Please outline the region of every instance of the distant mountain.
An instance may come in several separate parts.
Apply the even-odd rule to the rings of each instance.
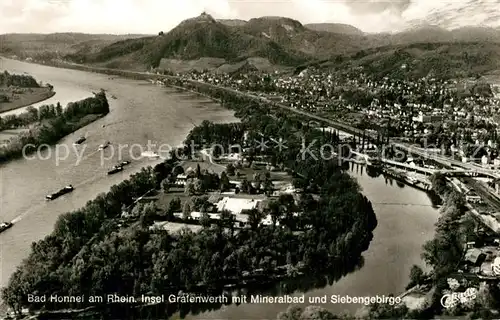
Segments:
[[[158,67],[163,58],[183,60],[194,60],[205,57],[219,58],[234,62],[243,60],[250,57],[263,57],[275,64],[292,65],[306,61],[311,58],[304,54],[287,47],[283,47],[271,40],[243,32],[239,27],[230,27],[217,21],[211,16],[207,14],[203,14],[197,17],[185,20],[169,32],[159,36],[126,40],[117,42],[103,48],[98,52],[93,54],[79,53],[69,56],[74,60],[81,62],[104,65],[112,68],[133,67],[137,69],[153,67]]]
[[[500,69],[500,43],[452,43],[446,42],[444,43],[422,43],[374,48],[361,51],[353,55],[340,59],[325,61],[318,66],[325,68],[332,68],[340,70],[362,67],[366,73],[378,76],[403,77],[421,77],[425,76],[436,77],[455,77],[474,76]]]
[[[428,25],[410,29],[402,32],[389,35],[390,36],[385,35],[383,36],[389,44],[397,45],[399,44],[422,43],[426,43],[443,42],[452,41],[453,39],[450,31],[440,27],[432,25]],[[377,35],[374,35],[373,38],[377,39]]]
[[[436,24],[429,24],[427,20],[414,22],[414,27],[399,33],[366,34],[349,25],[329,23],[304,25],[296,20],[284,17],[270,16],[251,19],[247,21],[235,19],[216,19],[204,13],[199,16],[185,20],[168,32],[152,36],[126,35],[94,35],[74,33],[62,33],[46,35],[34,34],[9,34],[0,36],[0,53],[15,54],[22,56],[34,56],[46,58],[63,58],[76,62],[112,68],[143,70],[157,67],[179,71],[198,70],[224,70],[249,69],[270,70],[279,66],[291,66],[304,65],[316,61],[334,61],[338,64],[345,65],[346,57],[359,61],[371,61],[368,65],[360,64],[368,69],[372,63],[376,70],[384,70],[392,65],[383,61],[394,61],[416,66],[413,70],[441,70],[443,65],[455,70],[460,66],[472,72],[480,70],[481,66],[496,67],[497,56],[495,43],[500,43],[500,32],[499,28],[475,27],[461,27],[450,31]],[[466,62],[461,56],[469,55]],[[441,66],[433,64],[440,60]],[[481,47],[485,53],[478,52]]]
[[[304,26],[309,29],[315,31],[322,31],[341,34],[354,35],[364,35],[364,32],[357,28],[353,26],[347,24],[333,23],[313,23],[309,24],[305,24]]]
[[[500,43],[500,33],[497,29],[480,27],[464,27],[455,29],[450,31],[435,25],[426,25],[424,26],[416,27],[397,33],[392,34],[388,33],[380,34],[371,34],[366,36],[369,40],[366,48],[391,45],[401,45],[419,43],[442,43],[447,42],[451,43],[468,42],[491,42]]]
[[[244,33],[250,34],[256,37],[265,38],[274,41],[284,47],[310,55],[318,57],[326,57],[336,54],[352,52],[360,49],[369,46],[369,39],[362,35],[334,33],[323,31],[317,31],[307,28],[298,21],[293,19],[282,17],[262,17],[249,20],[245,25],[240,28]]]
[[[500,29],[498,28],[477,27],[471,26],[466,27],[462,27],[452,30],[451,33],[455,41],[462,41],[464,42],[477,41],[484,42],[482,41],[493,42],[500,42]]]
[[[0,35],[0,53],[16,55],[21,57],[28,56],[42,56],[46,55],[52,57],[73,53],[79,50],[96,51],[105,46],[120,40],[143,37],[146,35],[137,35],[133,34],[125,35],[99,34],[69,33],[54,33],[50,34],[4,34]]]

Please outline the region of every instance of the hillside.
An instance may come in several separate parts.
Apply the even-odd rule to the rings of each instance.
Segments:
[[[232,27],[242,26],[246,24],[247,22],[247,21],[239,19],[217,19],[217,22],[219,22],[227,26]]]
[[[394,34],[377,35],[373,35],[372,38],[381,45],[394,45],[418,43],[422,43],[426,42],[431,43],[454,42],[500,42],[500,32],[497,30],[492,28],[474,27],[466,27],[455,29],[450,31],[437,26],[427,25]]]
[[[318,65],[323,68],[331,68],[345,70],[361,67],[367,73],[379,77],[383,76],[398,77],[421,77],[425,76],[446,78],[450,77],[471,76],[489,73],[500,68],[500,43],[477,42],[463,43],[428,43],[381,47],[361,51],[341,60],[329,60]]]
[[[341,34],[352,35],[364,35],[364,32],[357,28],[353,26],[345,24],[335,23],[313,23],[309,24],[305,24],[304,26],[309,29],[315,31],[322,31]]]
[[[356,51],[363,48],[370,46],[370,39],[362,34],[333,33],[326,31],[318,31],[307,28],[298,21],[293,19],[281,17],[262,17],[249,20],[240,30],[253,36],[272,40],[284,47],[303,52],[303,53],[317,57],[328,57],[335,54],[342,54]]]
[[[61,58],[79,63],[84,63],[102,67],[141,70],[159,67],[179,72],[187,70],[215,70],[226,64],[231,69],[244,64],[247,59],[262,58],[274,66],[295,66],[314,61],[329,60],[336,57],[351,57],[360,52],[357,57],[365,55],[372,56],[379,56],[390,61],[391,50],[406,50],[414,44],[436,44],[425,48],[419,45],[420,51],[417,55],[424,54],[426,62],[416,68],[426,70],[430,60],[443,61],[443,66],[455,61],[456,66],[461,66],[463,62],[457,60],[464,49],[473,58],[469,58],[470,69],[474,70],[482,63],[490,67],[495,67],[496,52],[487,44],[488,50],[483,53],[475,52],[485,43],[500,43],[500,33],[498,29],[482,27],[463,27],[450,31],[435,25],[418,23],[418,27],[392,34],[366,34],[349,25],[330,23],[309,24],[305,25],[296,20],[284,17],[267,16],[248,20],[228,19],[216,20],[210,15],[204,13],[199,16],[184,21],[169,32],[151,36],[126,35],[122,36],[110,35],[95,35],[72,33],[63,33],[46,35],[34,34],[12,34],[0,36],[0,53],[15,54],[22,57],[31,56],[42,59]],[[373,63],[377,65],[385,65],[374,58]],[[445,51],[445,44],[449,44],[450,52]],[[438,55],[431,59],[432,54]],[[445,57],[452,59],[445,61]]]
[[[194,60],[206,57],[224,59],[230,62],[242,61],[250,57],[260,57],[268,59],[274,64],[293,65],[307,61],[310,57],[293,49],[281,46],[269,39],[260,38],[241,31],[238,27],[229,27],[217,21],[207,14],[203,14],[198,17],[183,21],[176,27],[169,32],[158,36],[124,40],[108,45],[98,52],[90,54],[83,52],[68,56],[73,60],[80,62],[100,65],[113,68],[128,68],[133,67],[137,69],[154,67],[158,67],[163,58],[181,60]]]
[[[89,52],[97,51],[106,46],[114,42],[126,39],[144,37],[144,35],[136,35],[132,34],[128,35],[96,34],[72,33],[54,33],[52,34],[6,34],[0,35],[0,54],[16,55],[23,58],[26,57],[41,58],[46,57],[48,59],[74,53],[80,50],[85,50]]]

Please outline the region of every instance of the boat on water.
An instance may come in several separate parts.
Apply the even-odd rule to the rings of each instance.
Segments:
[[[107,140],[105,143],[100,145],[98,148],[98,150],[103,150],[107,148],[110,144],[109,140],[108,142]]]
[[[13,223],[11,222],[3,222],[1,223],[0,224],[0,233],[8,229],[13,226]]]
[[[83,136],[81,137],[74,142],[74,145],[78,145],[86,141],[86,138]]]
[[[53,193],[46,196],[46,200],[53,200],[65,194],[72,192],[74,189],[75,188],[71,185],[69,185]]]
[[[114,174],[119,172],[123,171],[123,166],[121,165],[116,165],[108,171],[108,175]]]
[[[141,157],[143,157],[148,158],[152,160],[160,158],[160,155],[158,153],[151,151],[146,151],[141,153]]]
[[[121,161],[120,166],[122,166],[122,167],[130,164],[130,161],[127,160],[122,162]]]

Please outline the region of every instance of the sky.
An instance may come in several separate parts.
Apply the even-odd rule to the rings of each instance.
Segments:
[[[184,19],[196,16],[205,11],[217,19],[249,19],[262,16],[283,16],[296,19],[303,23],[318,23],[329,22],[350,24],[366,32],[394,32],[403,30],[423,21],[450,29],[466,25],[483,25],[500,27],[500,0],[230,0],[44,0],[0,0],[0,33],[20,33],[33,32],[37,33],[70,32],[128,34],[156,34],[160,31],[168,31]]]

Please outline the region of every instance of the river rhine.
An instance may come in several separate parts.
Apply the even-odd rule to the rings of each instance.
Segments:
[[[63,139],[60,143],[73,150],[72,142],[82,135],[87,137],[87,142],[76,149],[84,154],[82,162],[75,166],[77,155],[72,150],[68,157],[57,165],[53,154],[55,149],[50,149],[52,156],[47,159],[17,160],[0,166],[0,221],[16,220],[15,226],[0,235],[0,286],[4,286],[19,263],[28,255],[31,243],[50,233],[59,215],[81,207],[99,193],[108,191],[110,187],[147,165],[156,163],[147,159],[135,160],[124,172],[108,177],[105,172],[118,161],[118,152],[113,148],[107,149],[103,154],[107,159],[101,161],[102,153],[96,152],[97,146],[107,140],[114,144],[138,144],[145,146],[149,141],[176,146],[181,143],[191,128],[205,119],[217,122],[233,121],[234,117],[231,112],[203,98],[166,88],[157,87],[143,81],[124,79],[92,73],[41,66],[12,60],[0,59],[0,69],[18,73],[27,72],[40,81],[51,83],[57,94],[47,102],[54,103],[60,100],[63,104],[81,99],[102,88],[107,90],[111,111],[107,116],[85,127]],[[307,292],[306,297],[332,294],[356,296],[399,294],[408,282],[409,270],[413,264],[422,264],[420,256],[424,242],[432,238],[438,214],[427,194],[407,186],[401,187],[380,177],[371,179],[361,167],[353,167],[351,173],[358,181],[367,197],[372,201],[378,221],[370,247],[363,255],[365,262],[361,269],[344,277],[333,285]],[[194,319],[275,319],[277,313],[286,309],[286,305],[269,305],[244,304],[237,306],[227,306],[219,310],[188,317]],[[73,193],[51,202],[44,201],[45,195],[68,184],[72,184],[76,188]],[[354,311],[359,306],[339,305],[327,305],[334,313],[346,310]],[[122,159],[129,158],[128,154],[128,150],[122,152]],[[141,152],[137,148],[131,151],[134,156]]]

